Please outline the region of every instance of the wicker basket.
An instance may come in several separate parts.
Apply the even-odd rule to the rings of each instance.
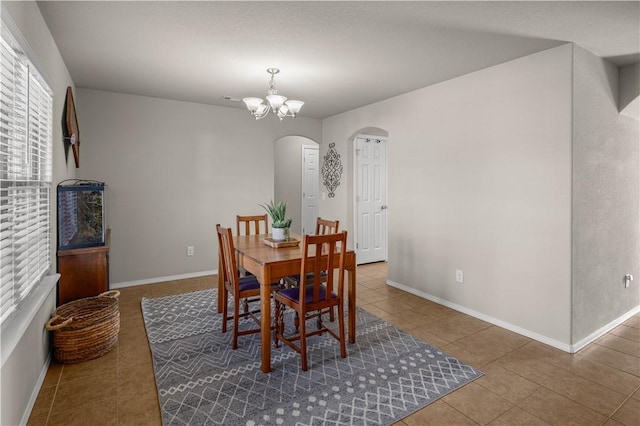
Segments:
[[[118,306],[119,291],[108,291],[96,297],[84,298],[67,303],[57,308],[53,316],[46,324],[46,329],[53,332],[54,357],[60,362],[65,363],[75,363],[97,358],[104,355],[117,345],[120,322],[120,316]]]

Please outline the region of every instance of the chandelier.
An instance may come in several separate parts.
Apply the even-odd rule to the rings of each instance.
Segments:
[[[281,71],[277,68],[268,68],[267,71],[271,76],[266,98],[267,102],[263,104],[263,99],[252,97],[243,98],[243,101],[251,114],[256,120],[260,120],[268,115],[270,111],[276,114],[281,121],[286,117],[296,117],[305,102],[298,100],[287,100],[287,98],[281,95],[278,95],[278,91],[275,87],[275,75]]]

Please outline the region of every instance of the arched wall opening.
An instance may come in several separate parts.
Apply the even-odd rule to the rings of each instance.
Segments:
[[[347,141],[346,153],[344,178],[347,191],[346,203],[347,211],[347,228],[351,236],[355,236],[354,228],[355,224],[355,195],[356,191],[355,184],[355,149],[354,142],[357,137],[363,135],[376,136],[383,137],[389,140],[389,131],[378,127],[371,126],[369,127],[363,127],[351,133]]]
[[[301,232],[302,214],[302,168],[303,164],[302,159],[302,150],[304,146],[313,146],[319,148],[319,144],[312,139],[302,136],[291,135],[282,137],[274,141],[274,201],[283,201],[287,203],[287,215],[293,219],[291,231],[300,234]]]

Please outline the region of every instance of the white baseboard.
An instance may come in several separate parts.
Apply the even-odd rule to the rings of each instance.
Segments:
[[[203,271],[185,274],[176,275],[152,278],[148,279],[139,280],[117,283],[111,283],[109,286],[110,289],[116,289],[149,284],[178,280],[201,277],[204,276],[215,275],[219,272],[216,270],[206,270],[208,271]]]
[[[569,353],[574,353],[622,323],[640,311],[639,305],[617,319],[611,322],[575,344],[571,345],[548,337],[518,326],[456,304],[446,300],[387,279],[387,284],[391,286],[458,311],[506,329]]]
[[[46,376],[49,367],[51,363],[51,351],[49,353],[39,376],[36,384],[31,395],[20,422],[20,425],[26,425],[30,416]]]
[[[582,339],[576,343],[572,345],[572,353],[578,352],[580,350],[597,339],[610,331],[624,322],[630,318],[634,315],[640,312],[640,306],[636,306],[636,307],[592,333],[588,336]]]

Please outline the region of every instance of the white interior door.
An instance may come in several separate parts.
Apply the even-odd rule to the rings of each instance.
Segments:
[[[356,182],[355,203],[356,256],[358,264],[387,261],[387,139],[380,137],[359,137],[355,139],[355,178]]]
[[[302,234],[311,234],[315,232],[316,220],[319,213],[319,202],[318,198],[319,190],[319,147],[315,146],[302,146],[302,199],[301,230]]]

